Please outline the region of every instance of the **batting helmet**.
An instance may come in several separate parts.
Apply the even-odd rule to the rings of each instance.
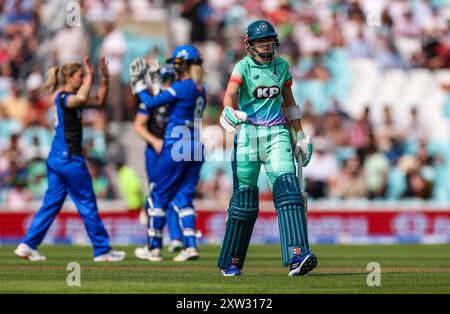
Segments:
[[[265,62],[269,62],[273,61],[278,50],[279,45],[278,34],[273,26],[270,22],[263,20],[258,20],[248,25],[244,41],[245,47],[249,53],[251,55],[255,57],[258,56]],[[270,50],[262,52],[257,52],[257,45],[253,45],[254,40],[263,39],[265,38],[272,38],[273,42],[266,43],[262,45],[272,44]]]

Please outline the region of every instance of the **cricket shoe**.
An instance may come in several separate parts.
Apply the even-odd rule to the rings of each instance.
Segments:
[[[162,259],[161,249],[157,248],[156,248],[149,250],[149,255],[147,259],[152,262],[158,262],[162,261],[163,257]]]
[[[291,261],[290,266],[289,276],[305,276],[317,266],[317,258],[310,250],[309,252],[303,255],[297,255],[293,257]]]
[[[145,247],[140,247],[135,249],[135,256],[140,259],[147,260],[154,262],[157,262],[162,261],[161,250],[156,248],[151,250],[148,249],[148,246],[143,246]]]
[[[196,248],[186,248],[188,249],[181,250],[179,254],[178,255],[174,257],[173,261],[178,262],[182,262],[190,260],[194,260],[199,258],[199,256],[198,252]]]
[[[45,261],[46,257],[42,255],[36,250],[33,249],[26,244],[24,243],[20,243],[14,252],[18,256],[24,259],[31,261]]]
[[[126,254],[124,251],[120,251],[110,250],[110,251],[104,254],[94,257],[94,261],[97,262],[116,262],[121,261],[125,259]]]
[[[147,245],[145,246],[136,248],[134,252],[136,257],[139,259],[146,260],[147,260],[150,255],[150,252]]]
[[[223,276],[227,277],[236,276],[240,276],[241,274],[240,270],[239,269],[235,264],[232,264],[225,269],[226,270],[221,270]]]
[[[182,250],[184,246],[182,241],[178,240],[175,240],[171,241],[169,246],[168,247],[168,251],[169,253],[173,253],[180,252]]]

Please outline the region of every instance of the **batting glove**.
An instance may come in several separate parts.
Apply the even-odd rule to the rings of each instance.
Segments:
[[[302,156],[302,167],[306,167],[310,161],[313,150],[313,146],[309,136],[306,136],[304,132],[300,131],[296,133],[296,140],[295,155],[297,159],[300,153]]]
[[[222,126],[227,132],[232,133],[236,132],[241,123],[245,122],[247,119],[247,115],[246,113],[242,111],[234,110],[233,108],[226,106],[223,111],[220,117],[220,122]]]

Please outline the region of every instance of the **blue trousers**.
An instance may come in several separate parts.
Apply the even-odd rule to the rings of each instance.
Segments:
[[[155,167],[155,163],[152,169],[157,169],[157,175],[154,181],[155,185],[149,198],[152,204],[149,208],[150,217],[149,222],[149,229],[151,240],[150,248],[161,248],[161,230],[165,223],[165,212],[172,207],[177,212],[179,224],[181,228],[183,236],[183,241],[186,247],[196,247],[195,226],[196,215],[193,205],[193,201],[195,196],[196,186],[199,180],[201,167],[203,162],[203,158],[198,161],[191,161],[185,160],[175,161],[172,155],[172,146],[165,144]]]
[[[165,146],[157,162],[153,167],[157,169],[157,176],[155,179],[155,187],[151,194],[153,202],[155,208],[167,208],[171,201],[174,201],[178,207],[183,208],[181,207],[191,206],[195,195],[196,186],[199,180],[201,168],[203,161],[187,161],[183,160],[179,161],[175,161],[172,157],[172,146]]]
[[[174,209],[172,205],[167,208],[166,215],[167,225],[169,233],[170,240],[182,240],[182,232],[179,225],[178,216],[177,212]],[[157,176],[157,171],[156,167],[159,157],[159,156],[151,146],[147,146],[145,153],[145,158],[146,170],[149,184],[156,181]]]
[[[93,189],[91,177],[83,157],[79,156],[65,157],[60,154],[54,153],[50,153],[47,164],[48,188],[44,197],[44,201],[42,206],[35,215],[23,242],[35,249],[42,241],[48,229],[54,220],[61,208],[68,193],[74,202],[83,221],[89,237],[93,246],[94,256],[98,256],[106,253],[110,250],[108,234],[99,216],[98,211],[95,194]]]

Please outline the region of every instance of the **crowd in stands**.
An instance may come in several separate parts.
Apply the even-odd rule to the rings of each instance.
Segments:
[[[122,196],[117,182],[123,160],[117,153],[120,141],[108,132],[109,123],[132,121],[137,104],[127,85],[127,53],[134,47],[129,43],[126,31],[117,26],[119,21],[130,19],[144,21],[159,18],[163,13],[170,32],[169,47],[188,42],[197,45],[203,53],[209,104],[205,110],[204,126],[217,125],[224,90],[233,67],[246,53],[243,44],[244,29],[253,20],[263,18],[270,20],[277,28],[281,42],[280,53],[292,66],[294,96],[303,113],[304,129],[312,136],[315,149],[310,165],[304,170],[307,189],[313,199],[329,198],[336,199],[360,198],[398,200],[408,198],[450,201],[450,150],[435,146],[423,117],[424,104],[408,104],[409,109],[399,116],[393,113],[398,103],[384,103],[382,121],[374,120],[371,103],[360,104],[360,116],[352,115],[344,109],[355,82],[365,78],[352,76],[352,61],[362,59],[373,61],[381,74],[391,69],[406,71],[419,68],[434,71],[450,69],[450,0],[209,0],[166,1],[162,0],[87,0],[81,1],[59,0],[0,0],[0,203],[16,208],[23,207],[28,201],[41,199],[46,189],[45,161],[51,145],[55,108],[40,88],[44,84],[46,68],[70,61],[80,61],[83,55],[90,55],[94,61],[102,54],[108,58],[111,75],[111,91],[104,110],[84,111],[84,148],[98,198],[114,199]],[[230,161],[212,161],[210,157],[203,167],[199,196],[206,199],[227,199],[232,185]],[[76,6],[73,19],[67,19],[67,10],[75,2],[81,7],[81,23],[77,25]],[[270,188],[262,174],[260,181],[261,193],[270,199]],[[163,60],[170,52],[154,49],[146,53]],[[442,106],[442,114],[450,118],[450,97]],[[232,141],[224,141],[223,152],[230,154]]]
[[[379,200],[397,200],[411,198],[446,201],[450,200],[450,186],[445,178],[450,172],[449,164],[448,135],[445,142],[434,141],[429,131],[430,122],[424,119],[427,102],[425,97],[418,103],[401,104],[402,90],[398,90],[398,102],[382,104],[382,118],[376,120],[372,103],[360,103],[358,116],[345,110],[352,88],[359,79],[364,81],[365,77],[354,77],[351,65],[354,60],[372,60],[381,76],[388,70],[410,71],[416,69],[425,69],[429,71],[450,70],[450,1],[400,0],[382,1],[187,1],[182,11],[182,15],[193,21],[200,16],[205,17],[191,33],[191,40],[202,44],[207,61],[207,73],[211,81],[209,85],[218,94],[210,97],[219,103],[217,110],[211,109],[214,118],[220,111],[220,99],[233,65],[246,54],[242,42],[242,30],[253,20],[263,16],[275,23],[280,35],[280,54],[290,62],[294,80],[293,88],[295,99],[302,110],[304,127],[313,137],[315,151],[310,164],[305,170],[306,186],[311,198],[341,199],[364,198]],[[230,187],[231,174],[227,164],[207,163],[203,188],[205,197],[224,197],[219,191]],[[450,100],[449,96],[443,105],[441,115],[448,115]],[[264,194],[270,189],[263,179],[260,186]],[[398,105],[405,108],[398,117]],[[448,82],[442,92],[448,95]],[[200,32],[204,28],[211,32]],[[229,41],[224,45],[222,38]]]

